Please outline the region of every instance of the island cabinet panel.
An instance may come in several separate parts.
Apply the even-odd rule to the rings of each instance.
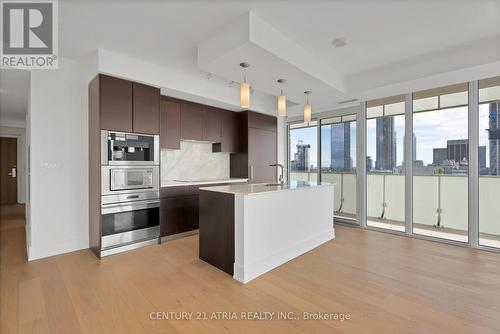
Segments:
[[[202,140],[205,141],[213,142],[217,143],[221,142],[222,130],[222,111],[218,109],[210,107],[206,107],[203,112],[202,129]]]
[[[200,105],[192,103],[186,102],[181,104],[181,139],[192,140],[203,140],[203,121],[204,107]]]
[[[199,220],[199,258],[208,263],[233,276],[235,255],[234,222],[234,195],[231,194],[200,190],[199,199]]]
[[[155,87],[150,86],[134,82],[133,85],[133,130],[135,133],[158,134],[160,133],[160,89]]]
[[[128,132],[133,132],[133,85],[131,81],[121,79],[101,74],[99,76],[99,91],[100,105],[99,109],[100,117],[100,125],[101,129]]]
[[[165,98],[161,98],[160,121],[160,144],[161,148],[168,149],[180,149],[181,129],[180,130],[181,118],[181,106],[180,102],[175,101],[171,101]]]

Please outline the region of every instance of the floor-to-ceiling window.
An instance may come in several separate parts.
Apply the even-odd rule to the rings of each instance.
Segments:
[[[404,155],[405,111],[404,95],[367,102],[366,114],[367,118],[366,127],[366,145],[367,195],[367,225],[375,227],[399,231],[405,231],[405,176]]]
[[[500,113],[500,77],[496,77],[479,81],[479,149],[478,153],[479,167],[479,245],[500,248]]]
[[[356,216],[356,114],[328,118],[321,120],[321,159],[320,163],[321,181],[335,183],[334,210],[334,214],[336,218],[351,220],[355,220]]]
[[[468,127],[468,83],[439,88],[413,93],[413,208],[413,233],[428,236],[463,242],[468,242],[468,176],[469,154]]]
[[[366,103],[366,124],[346,109],[343,116],[326,113],[310,124],[296,123],[289,124],[289,180],[320,180],[335,183],[334,217],[355,220],[360,209],[356,198],[366,197],[366,226],[403,232],[415,235],[467,243],[473,247],[500,249],[500,202],[497,198],[500,190],[500,77],[478,80],[478,90],[475,82],[459,84],[370,101]],[[366,174],[356,176],[356,166],[360,163],[366,164]],[[358,133],[359,138],[365,137],[367,141],[356,142],[356,119],[360,129],[366,126],[366,130]],[[366,161],[356,161],[356,151],[366,151]],[[366,180],[366,189],[357,197],[356,193],[365,187],[357,188],[355,183],[360,182]],[[471,151],[475,157],[476,149],[478,161],[469,162]],[[469,175],[469,170],[474,171],[477,166],[479,175]],[[405,156],[405,148],[411,149],[411,155]],[[411,203],[404,202],[407,197],[412,197]],[[468,216],[477,210],[478,215]],[[476,181],[477,176],[478,184],[468,184]],[[408,168],[411,162],[411,176]],[[412,211],[405,214],[405,209]]]
[[[288,176],[288,180],[293,181],[317,181],[318,177],[318,163],[317,154],[318,150],[317,129],[317,121],[307,123],[293,123],[289,124],[288,159],[288,165],[289,171]]]

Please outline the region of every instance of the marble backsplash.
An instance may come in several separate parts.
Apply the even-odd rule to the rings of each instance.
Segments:
[[[161,176],[162,182],[178,180],[221,180],[230,178],[230,155],[227,153],[212,153],[212,144],[208,143],[185,141],[181,141],[181,146],[180,150],[161,150]]]

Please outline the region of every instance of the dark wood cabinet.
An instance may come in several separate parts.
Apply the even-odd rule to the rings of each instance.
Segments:
[[[200,191],[199,202],[200,219],[199,224],[199,258],[207,262],[233,276],[235,255],[234,226],[235,222],[234,203],[234,195],[230,194],[208,191]]]
[[[249,176],[250,182],[254,183],[269,182],[276,181],[276,167],[270,167],[270,164],[275,164],[277,159],[276,139],[276,132],[262,129],[248,127],[248,156]]]
[[[204,107],[200,105],[192,103],[187,102],[185,103],[181,103],[181,138],[188,140],[203,140],[203,121]]]
[[[161,199],[161,208],[160,217],[161,221],[160,228],[160,237],[169,236],[193,230],[198,229],[198,196],[194,195],[188,196],[172,197]]]
[[[247,111],[239,115],[239,152],[230,156],[230,173],[231,177],[237,177],[248,178],[249,183],[275,182],[277,177],[276,167],[271,167],[268,165],[277,163],[277,122],[276,117],[265,115]]]
[[[239,135],[238,127],[239,129],[238,120],[238,113],[227,111],[223,111],[221,114],[222,125],[221,130],[221,139],[220,143],[213,144],[213,152],[235,153],[239,151]]]
[[[180,149],[181,129],[181,103],[177,101],[173,101],[162,97],[161,101],[160,110],[160,144],[161,148],[170,149]]]
[[[247,112],[248,122],[248,127],[251,128],[256,128],[271,131],[277,131],[277,118],[273,116],[263,114],[254,112]]]
[[[134,82],[133,85],[133,132],[137,133],[158,134],[160,133],[160,89],[155,87],[150,86]]]
[[[160,127],[160,140],[162,148],[175,149],[180,149],[180,140],[191,140],[213,142],[212,149],[213,152],[235,153],[239,151],[239,120],[238,113],[228,111],[213,107],[190,102],[170,97],[161,96]]]
[[[98,78],[99,82],[99,102],[100,128],[103,129],[124,132],[129,132],[153,134],[160,134],[160,89],[154,87],[110,76],[102,74],[99,74]]]
[[[100,128],[102,129],[126,132],[133,132],[133,106],[132,102],[133,98],[133,84],[129,81],[101,74],[99,76],[99,93],[100,105],[99,109],[100,117]]]
[[[223,183],[219,184],[198,185],[184,186],[161,187],[160,192],[160,236],[163,237],[175,235],[181,233],[192,231],[198,229],[199,225],[199,196],[200,192],[199,188],[211,186],[220,186],[226,184]]]
[[[190,186],[178,186],[174,187],[162,187],[160,193],[161,198],[160,201],[161,205],[160,216],[160,235],[161,237],[173,235],[197,229],[198,227],[198,198],[197,194],[193,193]]]
[[[222,124],[222,115],[223,111],[212,107],[205,107],[203,114],[202,127],[202,141],[216,142],[217,143],[221,142]]]

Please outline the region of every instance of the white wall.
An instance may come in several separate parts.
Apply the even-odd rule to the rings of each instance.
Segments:
[[[8,126],[11,125],[9,122],[2,121],[0,128],[0,136],[5,137],[12,137],[17,139],[17,199],[18,203],[25,203],[26,199],[26,129],[23,127],[19,127],[24,124],[18,124],[14,123],[15,126]]]
[[[31,149],[30,200],[29,225],[31,242],[29,247],[28,258],[32,260],[57,254],[87,248],[89,247],[88,230],[88,170],[87,166],[88,134],[87,126],[88,120],[88,99],[87,88],[93,69],[86,65],[60,57],[58,70],[42,70],[32,71],[28,132]]]

